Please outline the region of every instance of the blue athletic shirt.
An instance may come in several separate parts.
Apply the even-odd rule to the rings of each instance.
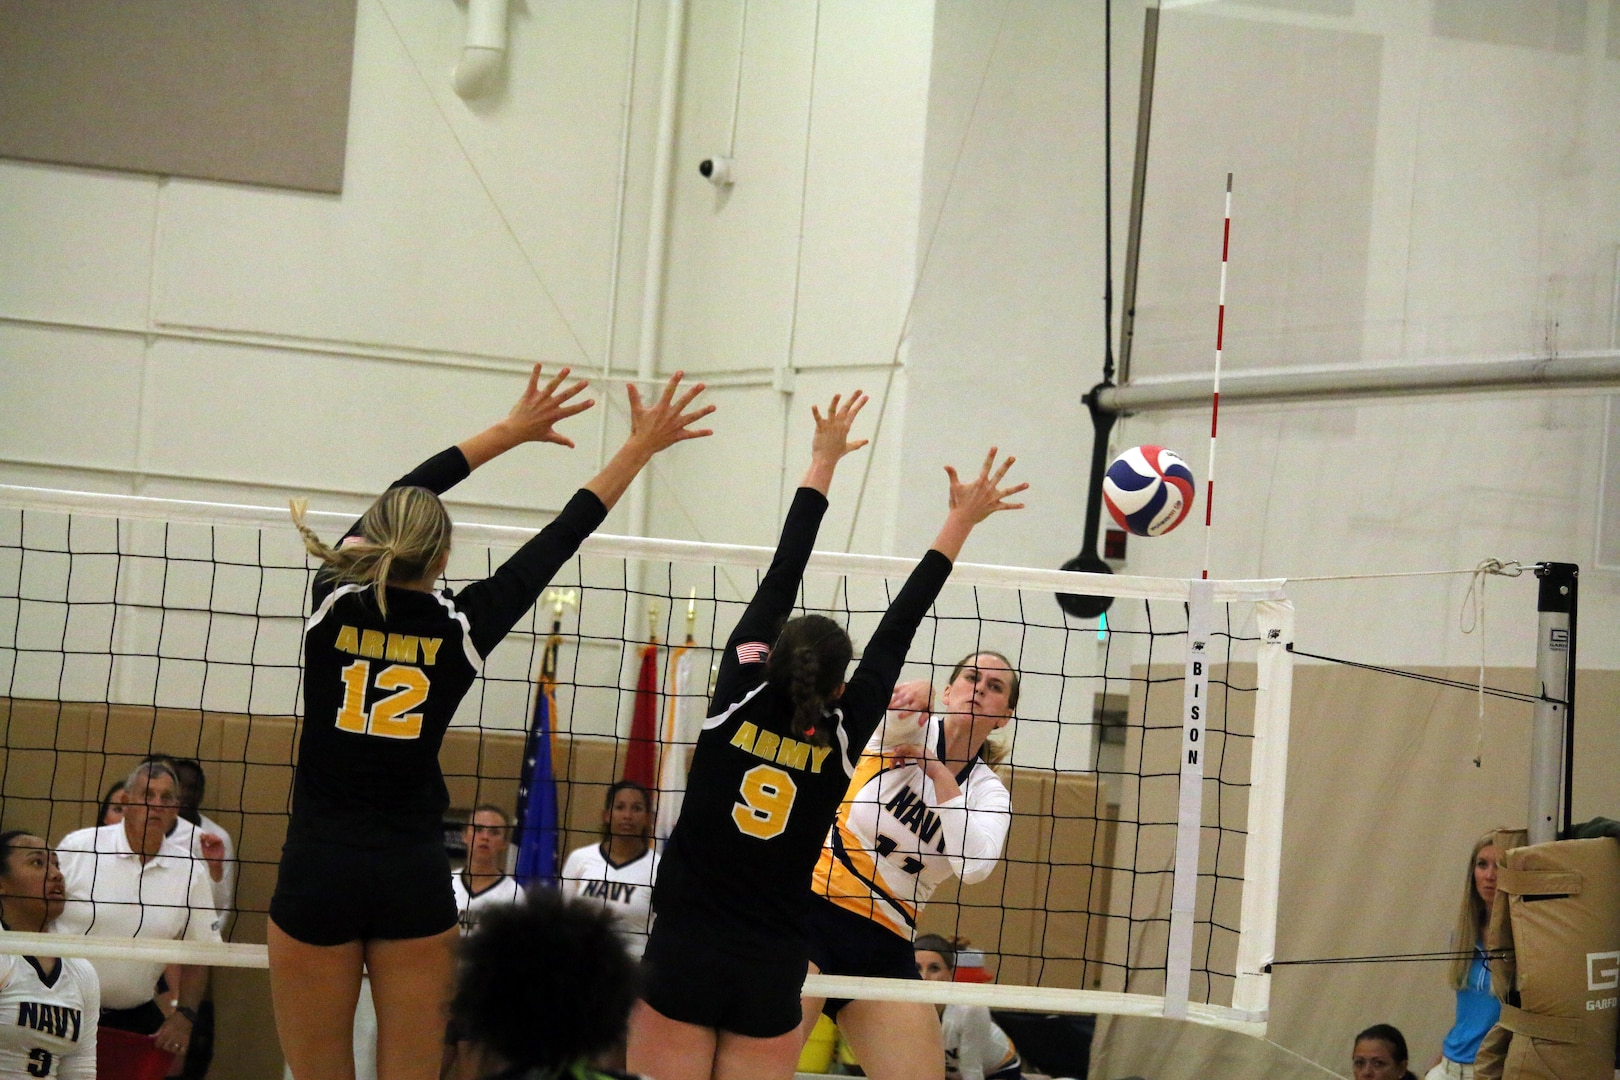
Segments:
[[[1456,1022],[1443,1041],[1443,1053],[1446,1059],[1465,1064],[1473,1063],[1484,1036],[1498,1020],[1500,1013],[1500,1003],[1491,990],[1491,978],[1482,947],[1476,942],[1465,988],[1456,991]]]

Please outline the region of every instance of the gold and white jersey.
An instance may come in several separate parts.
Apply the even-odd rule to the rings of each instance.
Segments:
[[[1001,857],[1010,823],[1010,794],[992,769],[978,757],[956,776],[962,794],[942,802],[920,764],[899,762],[876,736],[859,763],[822,852],[813,879],[814,890],[840,906],[878,922],[909,940],[914,937],[917,912],[942,881],[954,876],[970,884],[989,876]],[[942,755],[944,740],[942,717],[930,718],[922,738],[932,754]]]

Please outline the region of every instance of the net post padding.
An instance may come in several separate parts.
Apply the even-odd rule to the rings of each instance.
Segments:
[[[1164,1016],[1175,1019],[1186,1019],[1189,1001],[1203,818],[1204,761],[1208,740],[1203,737],[1209,710],[1209,676],[1213,654],[1210,647],[1213,627],[1213,588],[1208,579],[1190,582],[1183,688],[1183,735],[1180,757],[1176,845],[1167,961]]]
[[[1275,957],[1275,947],[1293,671],[1294,608],[1289,601],[1261,601],[1255,608],[1260,637],[1248,814],[1241,918],[1233,1008],[1260,1017],[1268,1015],[1271,976],[1268,971]]]

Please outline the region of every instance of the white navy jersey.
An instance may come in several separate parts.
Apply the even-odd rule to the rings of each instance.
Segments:
[[[49,979],[43,975],[40,961],[30,956],[0,955],[0,1078],[64,1078],[68,1080],[93,1080],[96,1075],[96,1040],[101,994],[95,971],[85,959],[62,958]]]
[[[459,926],[463,936],[475,931],[483,913],[493,906],[522,902],[524,895],[522,888],[510,875],[503,875],[494,883],[475,893],[472,891],[464,870],[452,874],[452,887],[459,916]]]
[[[940,800],[922,765],[903,761],[884,751],[875,735],[860,761],[812,878],[813,889],[837,905],[875,921],[908,940],[915,935],[917,913],[941,882],[956,876],[969,885],[989,877],[1000,860],[1010,825],[1010,794],[991,768],[978,755],[955,775],[961,792],[950,800]],[[944,760],[946,739],[943,717],[932,717],[918,739],[936,759]]]
[[[988,1007],[952,1005],[946,1007],[942,1015],[942,1038],[945,1054],[945,1080],[1013,1080],[1022,1076],[1020,1056],[1009,1037],[993,1020]]]
[[[608,856],[605,842],[577,848],[567,856],[561,876],[563,892],[567,895],[594,901],[610,912],[630,954],[638,959],[642,956],[652,923],[652,887],[656,879],[659,857],[652,849],[624,864],[614,864]]]

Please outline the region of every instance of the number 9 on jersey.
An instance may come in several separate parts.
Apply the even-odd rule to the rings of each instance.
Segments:
[[[796,794],[796,786],[792,778],[783,770],[774,766],[761,764],[744,773],[739,789],[740,801],[732,808],[732,818],[741,832],[757,839],[768,840],[781,834],[785,828]]]

